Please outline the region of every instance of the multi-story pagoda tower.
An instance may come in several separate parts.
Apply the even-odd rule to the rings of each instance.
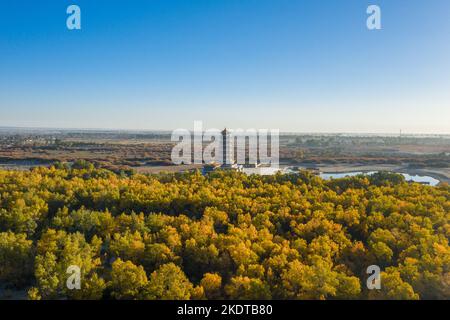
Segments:
[[[233,138],[230,131],[229,132],[226,128],[221,132],[222,136],[222,156],[221,163],[222,167],[231,167],[235,164],[234,157]]]
[[[217,162],[205,165],[203,168],[203,172],[206,173],[210,172],[219,168],[221,169],[241,171],[243,170],[243,165],[238,165],[234,159],[234,145],[233,140],[234,138],[231,132],[225,128],[221,133],[221,145],[216,155],[218,157]]]

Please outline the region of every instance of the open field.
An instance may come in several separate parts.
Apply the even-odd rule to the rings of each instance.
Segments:
[[[117,171],[124,170],[134,170],[141,173],[178,172],[198,168],[202,165],[193,165],[175,166],[171,161],[171,151],[175,143],[170,140],[170,132],[143,132],[62,130],[26,129],[12,129],[2,128],[0,132],[0,168],[26,170],[35,166],[48,165],[57,162],[73,162],[79,160],[85,160],[93,163],[97,166]],[[414,174],[429,175],[444,182],[450,182],[450,136],[421,135],[413,136],[318,134],[287,134],[280,134],[280,163],[283,167],[294,166],[319,169],[323,172],[374,171],[384,170]]]

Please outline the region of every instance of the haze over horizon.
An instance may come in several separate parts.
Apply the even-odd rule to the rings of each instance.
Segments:
[[[443,0],[426,1],[412,0],[407,5],[401,0],[350,1],[237,0],[219,1],[197,0],[188,1],[176,0],[135,1],[131,7],[126,1],[50,1],[32,2],[20,0],[0,5],[0,127],[25,127],[137,130],[170,130],[178,128],[193,129],[194,120],[203,120],[205,128],[277,128],[284,132],[327,133],[399,133],[400,129],[406,134],[450,134],[450,2]],[[378,4],[382,11],[382,31],[369,31],[366,27],[366,9],[369,4]],[[71,4],[79,5],[82,12],[82,30],[69,31],[66,27],[66,7]]]
[[[0,130],[8,130],[14,134],[16,130],[20,132],[27,132],[56,131],[77,132],[79,131],[94,132],[113,132],[136,133],[155,133],[159,132],[164,133],[170,133],[177,129],[186,129],[193,133],[194,131],[192,127],[183,128],[149,129],[101,128],[65,127],[67,128],[55,127],[32,127],[10,126],[0,126]],[[317,135],[344,135],[365,136],[363,135],[372,136],[397,136],[401,135],[402,137],[411,136],[441,136],[450,138],[450,133],[431,133],[409,132],[400,131],[398,132],[347,132],[343,131],[341,132],[313,131],[309,132],[305,131],[280,131],[280,134]],[[274,129],[272,128],[234,128],[223,126],[221,127],[204,127],[203,132],[207,129],[212,129],[223,130],[223,128],[232,129],[232,130],[239,129],[247,130],[250,129]]]

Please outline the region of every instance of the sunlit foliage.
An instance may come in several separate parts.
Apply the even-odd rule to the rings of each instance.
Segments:
[[[27,291],[30,299],[450,299],[450,188],[447,184],[434,187],[405,182],[401,176],[384,173],[327,181],[308,173],[268,176],[248,176],[235,172],[217,171],[206,176],[197,172],[178,174],[140,175],[119,175],[104,169],[97,169],[88,163],[79,163],[71,168],[67,166],[34,169],[30,171],[0,171],[0,281],[4,286]],[[81,290],[71,290],[66,287],[67,269],[71,264],[81,267]],[[381,290],[367,290],[367,268],[370,264],[381,267]]]

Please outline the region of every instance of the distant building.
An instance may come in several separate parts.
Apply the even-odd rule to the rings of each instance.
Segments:
[[[217,152],[220,157],[219,161],[220,164],[216,163],[212,163],[206,164],[203,168],[203,173],[207,173],[220,168],[220,169],[231,170],[242,171],[243,167],[242,165],[238,165],[234,159],[234,150],[233,137],[230,132],[226,128],[221,132],[222,138],[221,153]]]
[[[217,169],[238,171],[249,175],[253,174],[264,175],[271,175],[279,172],[283,173],[288,171],[278,168],[278,166],[274,167],[268,164],[263,165],[257,160],[251,160],[250,154],[257,154],[257,146],[255,146],[250,143],[248,148],[249,156],[248,160],[246,160],[244,164],[238,164],[234,157],[235,150],[234,141],[235,137],[230,130],[224,129],[221,133],[221,142],[218,152],[216,153],[217,161],[204,164],[202,171],[204,175]]]
[[[221,133],[222,135],[222,157],[221,161],[222,167],[231,166],[235,164],[234,156],[233,139],[230,132],[225,128]]]
[[[222,136],[222,156],[220,169],[228,169],[242,171],[242,165],[238,165],[235,160],[234,157],[234,150],[233,135],[232,137],[230,130],[229,132],[226,128],[221,132]]]

